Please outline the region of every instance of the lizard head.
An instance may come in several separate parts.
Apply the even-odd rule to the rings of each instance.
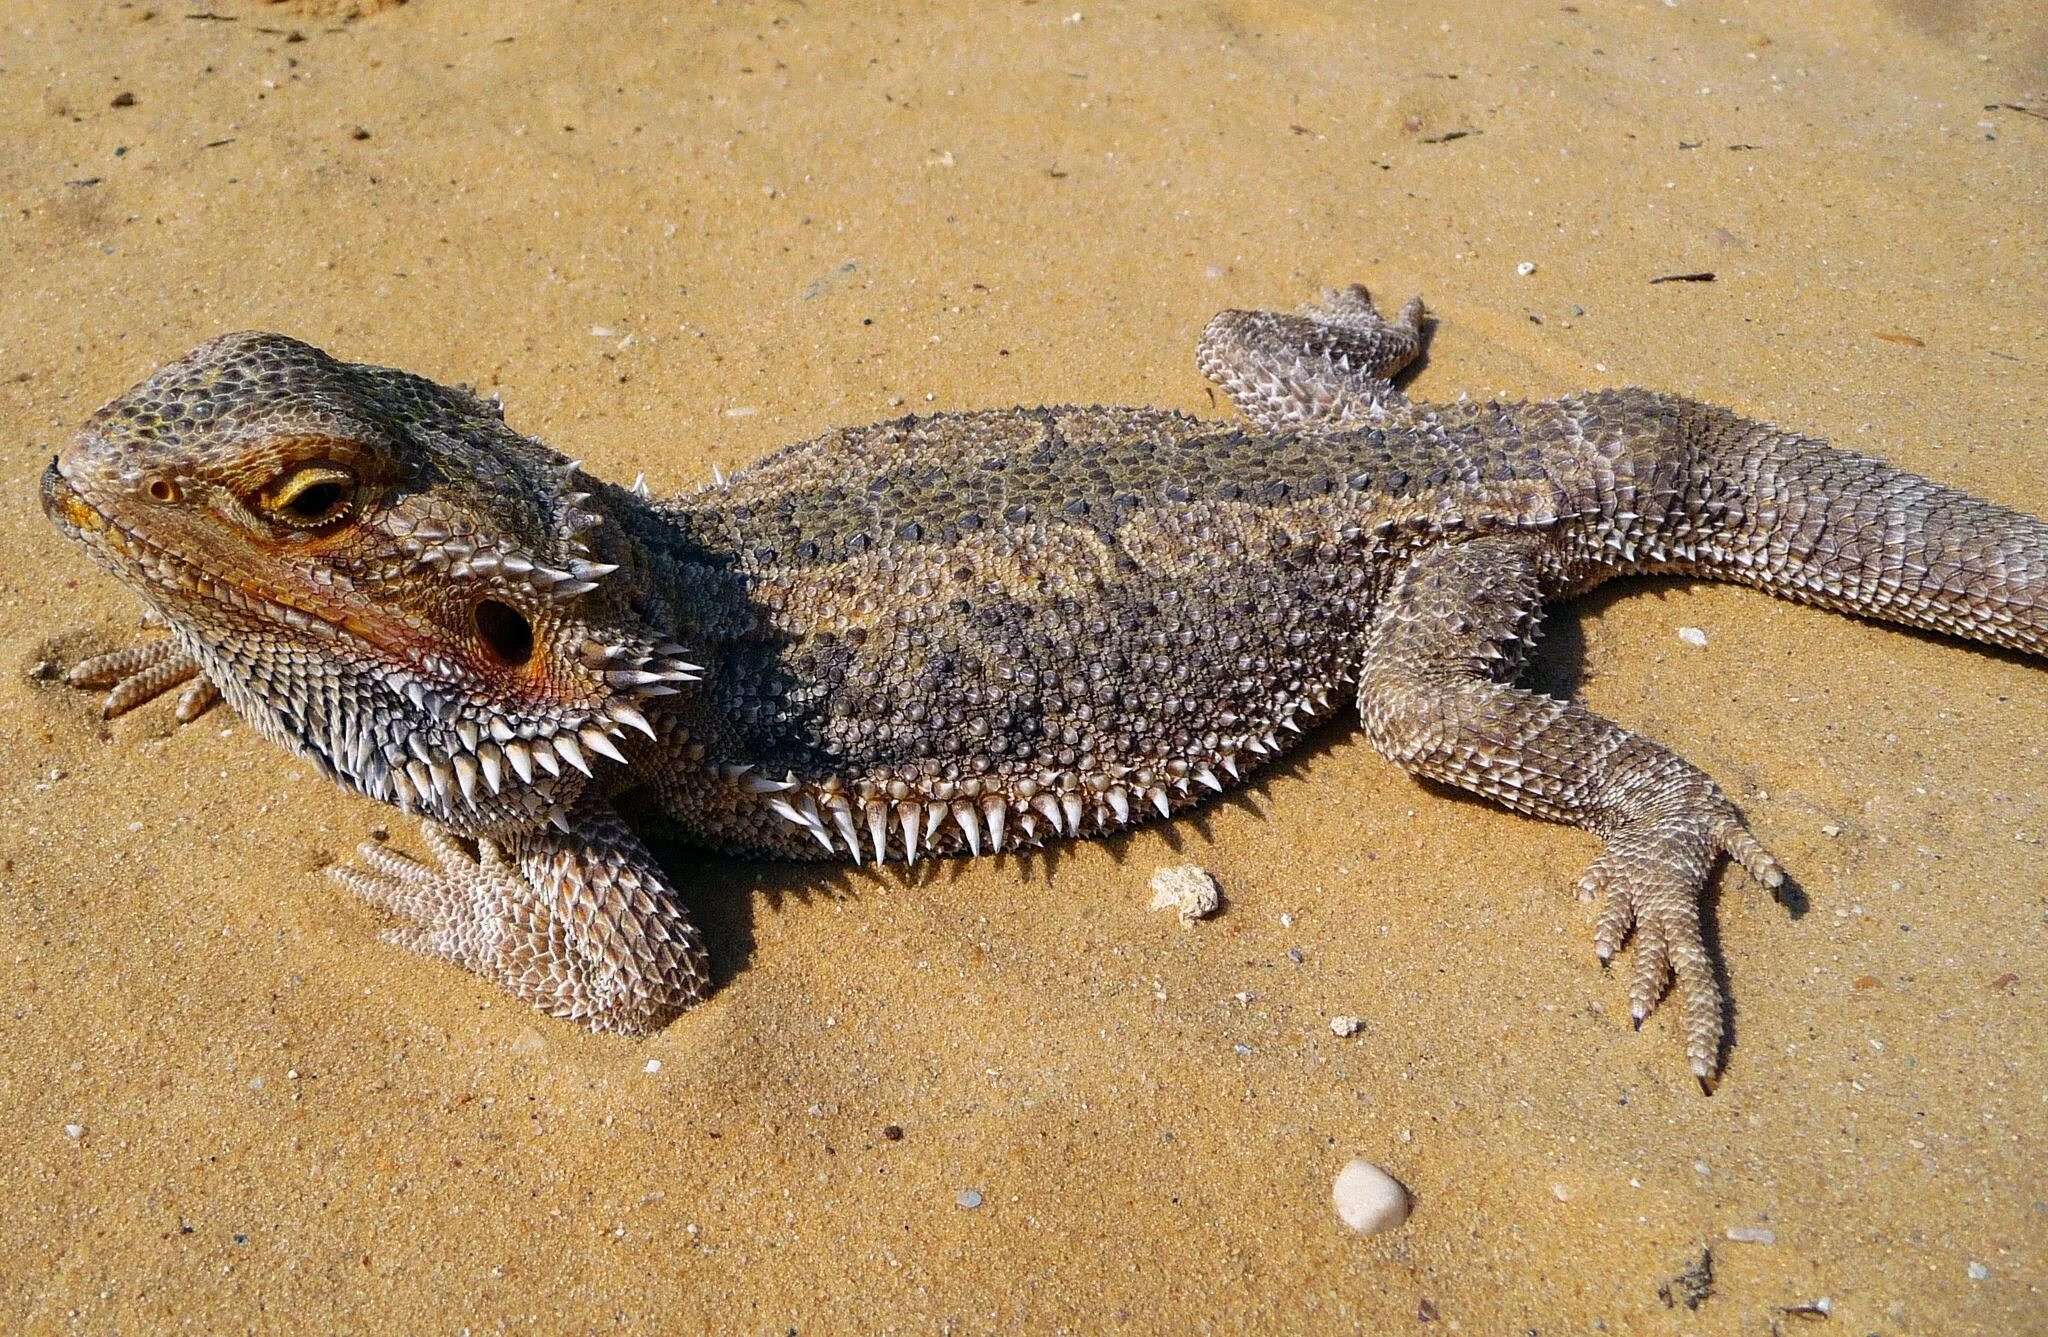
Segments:
[[[161,614],[231,703],[263,733],[316,761],[332,777],[364,793],[469,831],[549,818],[575,799],[595,767],[624,761],[634,735],[669,727],[657,702],[695,677],[644,577],[645,555],[610,518],[641,504],[636,496],[584,477],[573,463],[506,426],[495,403],[395,370],[346,363],[282,335],[243,332],[212,340],[102,408],[44,474],[45,513]]]

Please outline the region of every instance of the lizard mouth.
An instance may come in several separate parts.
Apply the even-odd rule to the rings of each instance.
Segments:
[[[143,591],[146,598],[160,591],[173,591],[181,596],[200,598],[225,609],[260,616],[298,631],[331,638],[351,634],[373,644],[366,628],[315,609],[304,608],[276,590],[252,581],[246,586],[229,585],[211,578],[199,567],[166,546],[136,531],[99,506],[63,472],[61,460],[53,460],[42,475],[40,491],[45,516],[103,565]]]

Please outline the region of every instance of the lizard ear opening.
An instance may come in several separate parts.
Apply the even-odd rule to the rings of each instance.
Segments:
[[[473,617],[478,635],[493,654],[508,667],[519,667],[530,660],[534,650],[534,631],[531,621],[522,613],[510,605],[496,599],[484,599],[475,606]]]

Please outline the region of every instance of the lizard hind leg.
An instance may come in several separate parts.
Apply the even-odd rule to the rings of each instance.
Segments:
[[[1407,401],[1392,383],[1422,349],[1424,308],[1420,298],[1411,298],[1391,321],[1381,316],[1363,284],[1330,291],[1292,315],[1269,311],[1226,310],[1212,319],[1198,343],[1197,366],[1204,376],[1228,393],[1235,406],[1261,430],[1274,433],[1366,424],[1406,407]]]
[[[1538,565],[1525,537],[1497,536],[1426,550],[1401,570],[1377,612],[1363,656],[1359,700],[1366,730],[1376,749],[1412,773],[1490,798],[1518,812],[1580,827],[1601,838],[1605,846],[1580,885],[1603,900],[1594,947],[1604,963],[1633,932],[1635,959],[1630,988],[1631,1015],[1639,1026],[1675,979],[1689,1063],[1704,1085],[1718,1069],[1725,1030],[1723,998],[1701,930],[1699,898],[1724,853],[1769,888],[1783,884],[1783,872],[1711,779],[1674,753],[1577,704],[1525,690],[1512,682],[1543,601]]]

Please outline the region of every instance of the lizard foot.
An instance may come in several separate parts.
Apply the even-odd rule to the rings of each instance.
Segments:
[[[1218,314],[1207,326],[1197,346],[1197,365],[1203,375],[1225,391],[1237,408],[1263,430],[1281,433],[1368,423],[1407,402],[1391,383],[1422,350],[1424,306],[1420,298],[1411,298],[1391,321],[1381,316],[1363,284],[1326,292],[1295,315],[1266,311],[1229,310]]]
[[[103,704],[103,718],[113,719],[183,684],[173,712],[179,723],[189,723],[220,699],[219,689],[205,676],[198,660],[172,639],[147,641],[80,661],[65,677],[70,686],[87,689],[110,688]]]
[[[380,845],[366,842],[357,851],[363,867],[330,866],[329,875],[366,901],[406,922],[384,931],[385,940],[430,955],[448,959],[480,973],[488,973],[487,963],[494,959],[510,919],[509,908],[515,896],[526,889],[495,843],[487,838],[479,839],[474,857],[443,829],[423,822],[421,836],[437,866],[432,867]]]
[[[1631,1019],[1638,1029],[1676,978],[1689,1061],[1704,1090],[1717,1070],[1725,1025],[1723,999],[1701,931],[1699,895],[1719,856],[1727,854],[1761,884],[1772,890],[1784,884],[1784,870],[1750,833],[1731,804],[1715,793],[1676,815],[1651,817],[1607,833],[1605,850],[1580,880],[1581,891],[1605,900],[1595,931],[1595,952],[1605,965],[1633,931],[1634,968],[1630,986]]]

